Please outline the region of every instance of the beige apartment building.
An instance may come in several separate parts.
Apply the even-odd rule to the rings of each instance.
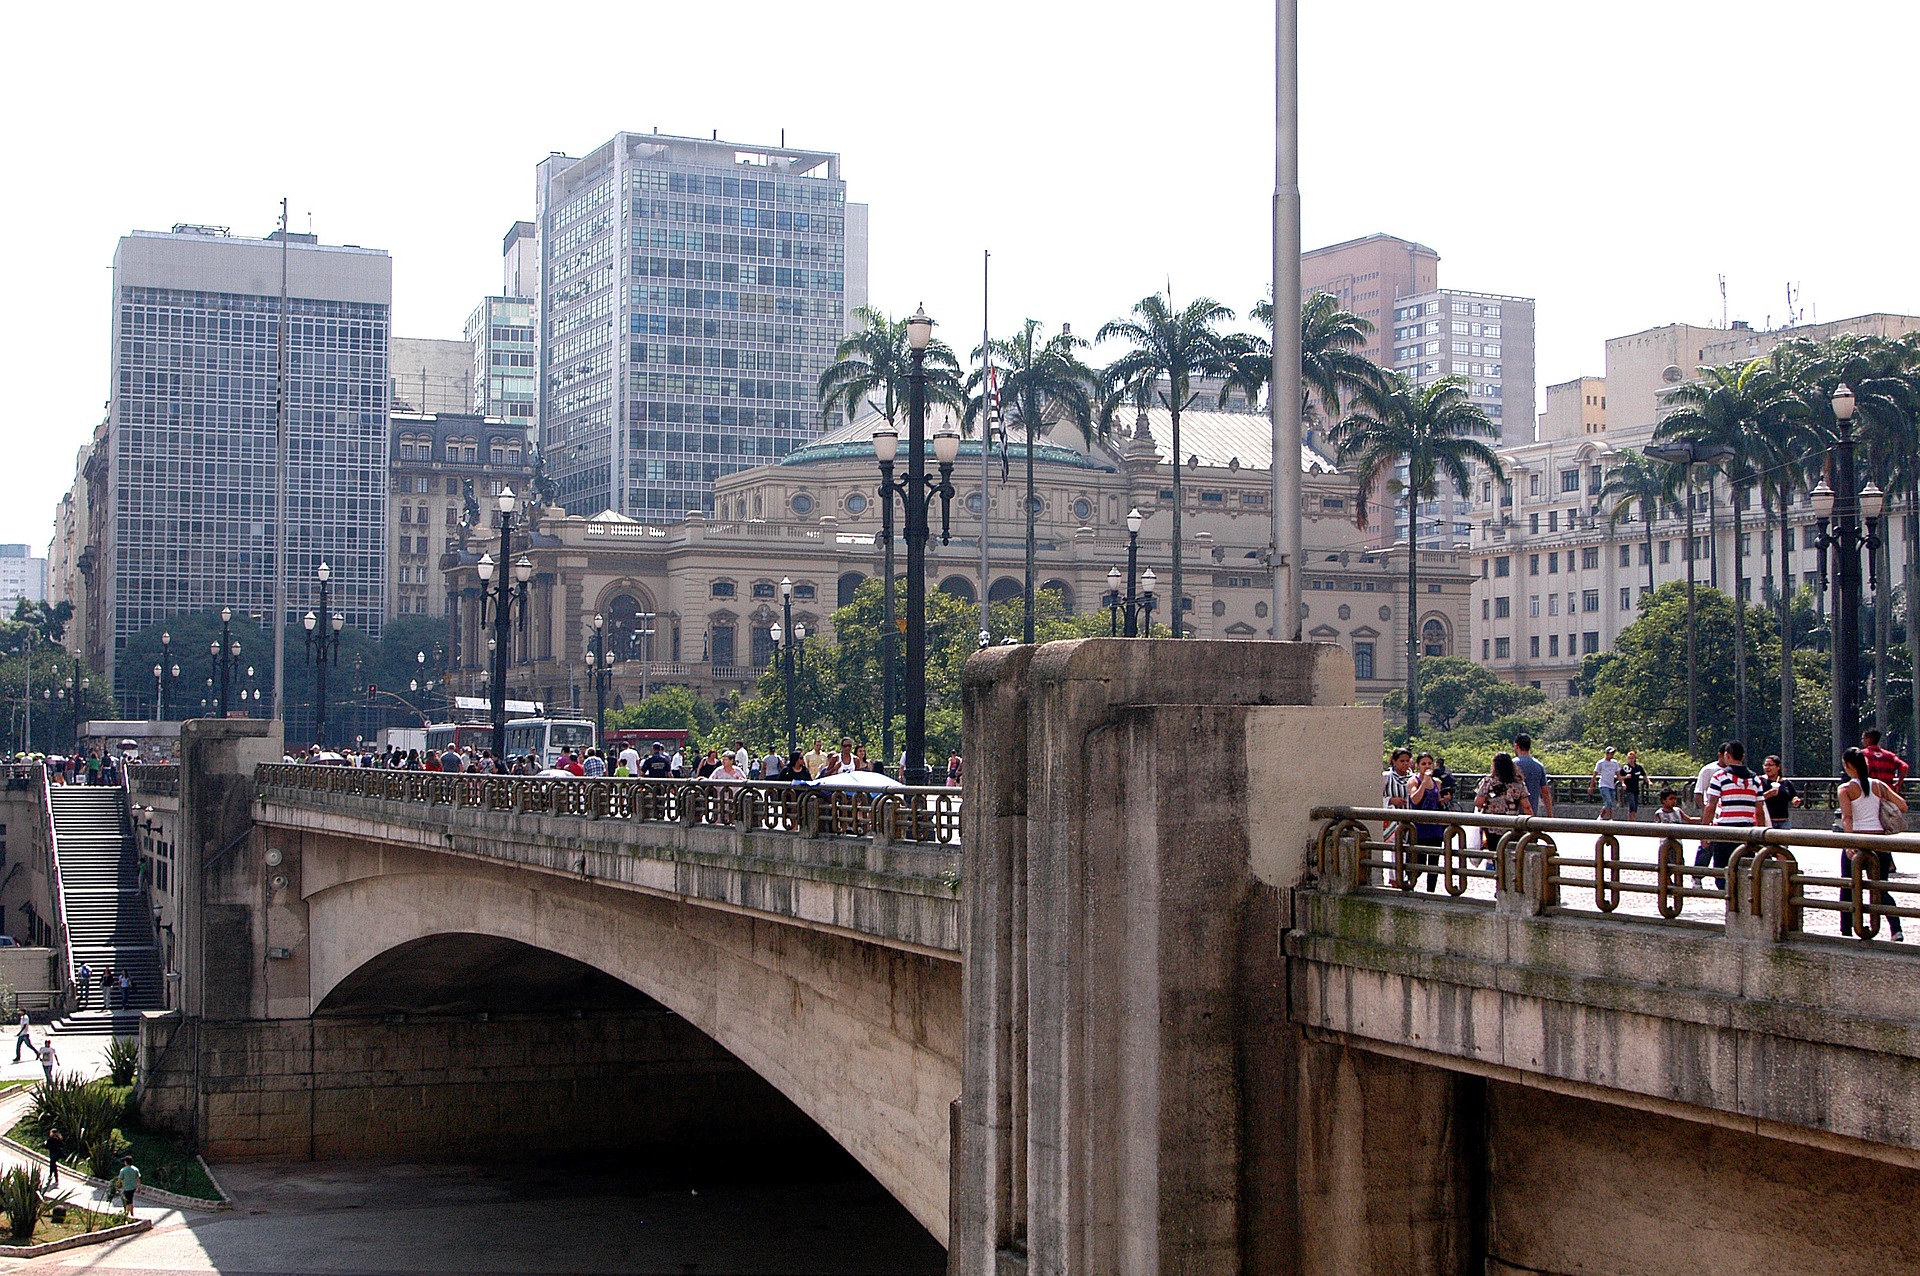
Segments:
[[[829,633],[832,612],[881,569],[884,554],[871,435],[880,418],[869,416],[834,430],[779,461],[719,479],[714,518],[692,510],[678,524],[647,524],[610,511],[582,518],[551,507],[534,514],[530,625],[514,637],[508,691],[555,706],[592,702],[583,656],[591,616],[602,615],[616,657],[609,704],[624,703],[665,684],[685,685],[712,699],[751,688],[773,652],[769,629],[781,614],[780,580],[792,580],[794,619],[813,633]],[[1139,417],[1125,437],[1088,446],[1071,427],[1055,429],[1036,442],[1038,582],[1076,612],[1099,612],[1109,569],[1126,566],[1128,511],[1144,513],[1139,567],[1156,571],[1162,598],[1170,591],[1171,421],[1163,409]],[[1270,425],[1261,413],[1195,411],[1182,416],[1182,448],[1198,461],[1183,473],[1187,624],[1200,637],[1257,639],[1269,637]],[[1405,549],[1371,550],[1353,526],[1355,487],[1317,454],[1302,452],[1306,509],[1305,627],[1311,639],[1340,643],[1354,655],[1361,695],[1374,700],[1404,680]],[[933,537],[928,550],[928,585],[968,600],[1019,598],[1023,577],[1022,446],[1015,437],[1004,482],[996,453],[983,488],[979,443],[966,439],[955,471],[950,544]],[[442,561],[455,689],[481,695],[489,632],[481,625],[478,555],[499,548],[492,533],[459,539]],[[1453,552],[1423,552],[1419,622],[1425,651],[1453,654],[1467,631],[1470,576]],[[982,581],[978,548],[984,503],[992,568]]]
[[[386,551],[389,570],[386,616],[445,615],[447,594],[441,586],[439,562],[450,546],[457,545],[469,484],[478,506],[487,511],[504,485],[524,493],[532,473],[532,459],[526,450],[525,431],[516,423],[469,414],[393,412],[391,419],[391,491]]]
[[[1393,367],[1391,340],[1395,305],[1401,299],[1437,289],[1439,253],[1425,245],[1379,233],[1305,252],[1301,259],[1303,296],[1324,291],[1338,298],[1343,308],[1372,323],[1373,331],[1362,353],[1383,367]]]

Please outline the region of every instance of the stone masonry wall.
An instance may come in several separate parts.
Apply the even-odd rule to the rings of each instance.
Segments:
[[[582,1017],[409,1018],[402,1022],[353,1018],[193,1024],[157,1015],[143,1037],[141,1109],[146,1119],[194,1136],[207,1157],[226,1160],[379,1157],[532,1156],[619,1150],[698,1137],[702,1145],[817,1137],[815,1126],[777,1091],[679,1017],[662,1011]],[[194,1104],[196,1061],[204,1100]]]

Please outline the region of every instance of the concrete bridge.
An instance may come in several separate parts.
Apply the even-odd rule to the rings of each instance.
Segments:
[[[1778,834],[1741,851],[1725,886],[1684,884],[1667,849],[1643,865],[1578,821],[1488,821],[1491,868],[1451,836],[1427,890],[1405,844],[1380,833],[1378,711],[1354,706],[1347,658],[1326,646],[1099,641],[984,651],[967,667],[965,808],[948,792],[828,798],[776,786],[519,780],[281,766],[266,724],[188,723],[179,794],[135,797],[179,863],[171,917],[182,933],[182,1010],[143,1025],[148,1107],[226,1156],[417,1154],[825,1133],[853,1154],[949,1248],[955,1273],[1802,1272],[1841,1262],[1920,1268],[1920,1223],[1902,1208],[1920,1186],[1920,962],[1901,948],[1811,934],[1804,916],[1840,907]]]

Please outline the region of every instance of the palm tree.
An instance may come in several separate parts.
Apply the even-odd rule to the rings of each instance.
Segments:
[[[1308,296],[1301,305],[1302,363],[1302,419],[1307,422],[1338,419],[1343,404],[1367,389],[1384,389],[1388,372],[1359,352],[1374,329],[1371,322],[1341,308],[1336,297],[1321,291]],[[1271,346],[1255,337],[1253,346],[1237,361],[1234,385],[1246,389],[1253,400],[1272,382]],[[1254,306],[1250,316],[1272,331],[1274,307],[1265,299]]]
[[[821,373],[816,389],[824,419],[836,404],[843,404],[849,420],[857,419],[862,404],[874,402],[889,423],[897,425],[899,414],[907,408],[911,359],[906,320],[895,320],[872,307],[860,307],[851,316],[859,327],[836,348],[835,361]],[[936,338],[928,343],[924,356],[927,402],[963,406],[958,364],[951,347]]]
[[[1733,524],[1733,591],[1735,623],[1735,735],[1744,740],[1747,733],[1746,608],[1743,593],[1743,496],[1759,478],[1757,468],[1767,460],[1758,443],[1762,423],[1770,419],[1778,390],[1767,363],[1757,360],[1744,365],[1700,367],[1697,379],[1675,388],[1667,398],[1675,408],[1654,431],[1656,440],[1682,439],[1724,447],[1728,454],[1721,466],[1729,481]],[[1715,530],[1710,516],[1709,527],[1710,544]]]
[[[1211,298],[1199,297],[1176,311],[1169,295],[1155,293],[1133,306],[1132,318],[1112,320],[1100,329],[1095,340],[1119,339],[1132,346],[1108,367],[1109,377],[1145,396],[1164,378],[1162,397],[1171,414],[1173,463],[1172,596],[1169,619],[1174,638],[1184,636],[1184,587],[1183,583],[1181,418],[1192,397],[1191,382],[1194,377],[1232,377],[1235,353],[1240,347],[1217,330],[1221,323],[1233,321],[1234,311]]]
[[[1654,460],[1637,451],[1625,450],[1620,453],[1600,492],[1603,501],[1609,499],[1614,502],[1608,516],[1610,529],[1632,516],[1633,506],[1638,505],[1644,529],[1644,541],[1649,593],[1654,589],[1653,551],[1653,525],[1662,504],[1674,502],[1680,486],[1679,470],[1670,463]]]
[[[1075,351],[1086,344],[1066,327],[1049,339],[1041,338],[1042,322],[1029,318],[1013,338],[991,340],[985,348],[975,348],[971,359],[984,367],[971,375],[966,388],[978,396],[969,402],[969,415],[978,412],[985,361],[989,358],[998,371],[998,390],[1008,418],[1018,416],[1025,428],[1025,546],[1023,642],[1033,643],[1035,630],[1036,548],[1034,438],[1050,417],[1065,417],[1078,426],[1089,445],[1094,439],[1100,375],[1081,361]]]
[[[1505,478],[1499,458],[1483,439],[1498,439],[1498,429],[1483,410],[1470,400],[1463,379],[1447,377],[1422,388],[1396,374],[1383,389],[1363,392],[1355,411],[1332,427],[1332,437],[1342,463],[1349,465],[1363,494],[1404,462],[1408,473],[1401,491],[1408,515],[1408,567],[1406,707],[1409,734],[1416,733],[1419,725],[1417,661],[1419,628],[1417,509],[1420,502],[1435,499],[1443,476],[1462,492],[1470,488],[1473,465],[1484,466],[1497,481]],[[1364,529],[1367,521],[1367,502],[1357,502],[1356,524]]]

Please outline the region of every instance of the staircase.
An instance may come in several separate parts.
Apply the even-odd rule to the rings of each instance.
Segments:
[[[129,822],[126,793],[122,787],[53,785],[49,788],[53,841],[68,944],[69,975],[85,962],[94,974],[86,1005],[53,1024],[55,1033],[134,1033],[140,1010],[163,1008],[163,974],[154,941],[150,910],[139,870],[139,855]],[[109,1009],[101,977],[109,967],[130,974],[135,986],[128,1006]]]

